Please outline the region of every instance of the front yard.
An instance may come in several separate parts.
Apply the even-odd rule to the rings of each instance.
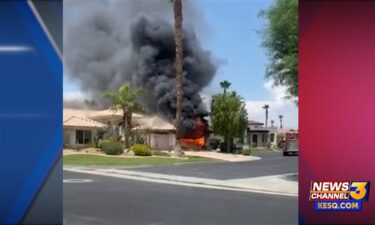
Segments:
[[[181,158],[165,157],[158,156],[142,157],[130,157],[108,156],[97,155],[85,154],[73,154],[71,155],[64,155],[63,158],[64,165],[106,165],[127,166],[150,165],[172,164],[179,163],[186,163],[209,162],[216,162],[220,160],[194,156],[186,156]]]

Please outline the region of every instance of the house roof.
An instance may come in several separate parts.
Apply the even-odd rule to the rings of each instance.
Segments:
[[[288,128],[284,128],[280,129],[281,128],[277,129],[277,133],[280,134],[281,134],[289,132],[294,133],[298,133],[298,130]]]
[[[116,112],[110,109],[100,110],[79,109],[66,108],[64,108],[64,117],[65,115],[70,116],[76,116],[89,118],[106,116],[110,116],[121,117],[122,115],[121,111],[118,111]],[[133,117],[137,117],[138,118],[143,117],[143,115],[135,113],[132,113]]]
[[[122,116],[123,116],[121,111],[116,111],[116,112],[110,109],[108,109],[104,110],[92,111],[88,112],[88,117],[93,118],[102,118],[111,117],[122,118]],[[143,115],[135,113],[132,113],[132,118],[139,118],[143,117]]]
[[[263,125],[264,123],[252,120],[248,120],[248,124],[251,125]]]
[[[131,130],[138,130],[136,129],[145,130],[149,130],[168,131],[174,131],[175,129],[174,125],[167,121],[156,115],[153,116],[145,117],[138,119],[138,126],[135,127]]]
[[[89,119],[76,116],[72,116],[68,118],[67,118],[64,116],[63,126],[66,127],[75,127],[94,128],[105,128],[106,126],[105,124]]]

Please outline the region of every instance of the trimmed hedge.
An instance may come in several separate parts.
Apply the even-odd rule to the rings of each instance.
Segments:
[[[150,148],[147,146],[143,144],[135,144],[130,147],[130,151],[133,151],[134,153],[134,155],[139,156],[152,156],[153,154]]]
[[[104,150],[105,154],[110,155],[119,155],[123,153],[124,149],[122,144],[121,143],[109,140],[108,140],[101,142],[101,148]]]

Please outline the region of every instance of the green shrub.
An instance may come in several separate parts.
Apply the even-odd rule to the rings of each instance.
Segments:
[[[221,140],[217,138],[211,138],[209,141],[209,145],[211,149],[215,149],[219,148],[219,147]]]
[[[87,144],[87,147],[90,148],[97,148],[97,144],[95,142],[91,142]]]
[[[134,153],[134,155],[139,156],[152,156],[152,152],[150,148],[147,146],[143,144],[135,144],[130,147],[130,151],[133,151]]]
[[[222,142],[221,144],[220,142],[220,151],[225,152],[233,152],[235,148],[235,146],[233,142],[230,142],[229,149],[228,151],[227,148],[227,144],[226,142]]]
[[[101,139],[99,134],[96,134],[93,139],[93,142],[90,144],[92,144],[94,148],[99,148],[99,143]]]
[[[157,156],[170,157],[171,155],[165,152],[159,151],[153,151],[153,155]]]
[[[103,149],[103,145],[107,144],[105,143],[113,142],[117,142],[115,140],[109,139],[100,139],[98,142],[98,148],[105,150]]]
[[[251,155],[252,151],[251,149],[244,149],[243,151],[242,149],[242,154],[247,156],[250,155]]]
[[[107,140],[103,142],[101,142],[101,148],[104,150],[105,154],[110,155],[119,155],[123,153],[124,149],[122,144],[118,142]]]

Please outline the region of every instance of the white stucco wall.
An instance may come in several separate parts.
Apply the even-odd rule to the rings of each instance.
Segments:
[[[169,150],[171,146],[174,146],[175,142],[175,135],[170,133],[160,134],[155,133],[151,133],[150,136],[150,147],[155,150]]]
[[[251,144],[251,147],[254,143],[255,144],[253,140],[253,136],[256,135],[257,137],[257,143],[256,141],[257,145],[258,146],[262,147],[266,146],[266,145],[269,141],[269,135],[268,133],[260,132],[251,132],[249,133],[248,134],[248,142],[250,146]],[[265,135],[264,142],[263,139],[263,135]]]
[[[64,145],[73,145],[75,144],[75,140],[76,134],[74,129],[65,129],[64,127],[63,137],[64,141]]]

